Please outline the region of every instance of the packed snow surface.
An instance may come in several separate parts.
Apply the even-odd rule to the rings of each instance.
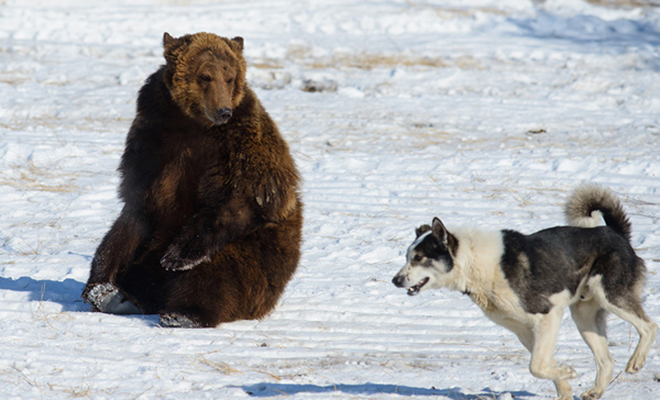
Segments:
[[[0,398],[216,399],[285,397],[295,399],[541,399],[556,396],[552,382],[533,378],[528,370],[529,356],[513,334],[487,320],[466,296],[445,290],[425,291],[412,298],[391,284],[417,227],[439,215],[448,226],[474,225],[486,229],[516,229],[526,233],[563,223],[562,207],[570,191],[581,182],[596,182],[612,188],[622,199],[633,223],[633,244],[649,269],[644,306],[651,317],[660,322],[660,12],[655,1],[501,0],[169,1],[145,0],[0,0]],[[249,82],[280,127],[304,177],[305,224],[302,262],[275,311],[261,321],[242,321],[201,330],[160,328],[157,316],[117,316],[94,313],[79,299],[96,246],[120,211],[117,168],[127,130],[134,115],[136,95],[145,78],[163,63],[161,43],[163,31],[176,36],[202,31],[244,37]],[[604,399],[651,399],[660,396],[660,352],[656,341],[643,370],[634,376],[622,372],[637,341],[637,331],[619,319],[609,317],[609,342],[615,361],[615,377]],[[580,376],[571,382],[576,396],[590,387],[596,373],[592,355],[566,314],[556,346],[557,361],[573,365]]]

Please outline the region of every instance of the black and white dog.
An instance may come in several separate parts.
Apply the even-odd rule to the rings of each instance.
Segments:
[[[423,225],[416,230],[417,238],[407,251],[406,264],[393,279],[394,285],[407,289],[409,295],[417,295],[421,290],[446,287],[467,294],[490,319],[515,333],[524,346],[531,352],[530,371],[535,377],[553,380],[561,400],[572,400],[572,390],[567,380],[578,376],[571,366],[557,364],[552,355],[563,311],[568,307],[583,338],[593,352],[597,367],[595,385],[581,395],[582,399],[595,399],[601,397],[613,375],[613,364],[606,338],[606,313],[610,312],[631,323],[639,333],[639,342],[626,367],[626,372],[635,373],[641,369],[657,333],[657,325],[646,315],[641,306],[641,294],[645,281],[646,266],[630,245],[631,225],[620,202],[611,190],[588,183],[577,188],[567,202],[565,212],[569,225],[550,228],[528,235],[510,230],[488,232],[475,229],[465,229],[449,232],[438,218],[434,218],[432,225]],[[607,226],[598,226],[602,217]]]

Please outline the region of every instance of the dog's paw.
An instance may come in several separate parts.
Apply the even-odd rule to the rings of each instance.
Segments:
[[[580,398],[582,399],[580,400],[592,400],[600,398],[603,394],[604,393],[604,389],[597,389],[599,388],[592,387],[592,388],[588,390],[581,394]]]
[[[179,314],[175,313],[168,313],[160,316],[160,320],[159,324],[164,327],[179,328],[199,328],[203,326],[195,321],[184,315]]]
[[[578,377],[577,373],[576,372],[573,367],[566,365],[560,365],[558,366],[559,378],[561,380],[574,379]]]
[[[626,367],[625,372],[629,374],[633,374],[639,372],[642,368],[645,362],[645,357],[642,357],[636,354],[633,354]]]

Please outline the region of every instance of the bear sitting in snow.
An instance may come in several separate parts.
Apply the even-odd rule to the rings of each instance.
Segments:
[[[122,179],[118,193],[125,206],[97,249],[82,297],[96,311],[121,314],[138,313],[159,313],[162,326],[213,327],[220,323],[243,319],[259,319],[272,310],[296,269],[300,256],[302,205],[299,195],[299,175],[286,143],[280,135],[277,127],[245,81],[246,64],[242,54],[243,38],[227,39],[206,32],[174,38],[165,32],[163,41],[166,64],[149,77],[139,93],[136,116],[129,131],[119,169]]]

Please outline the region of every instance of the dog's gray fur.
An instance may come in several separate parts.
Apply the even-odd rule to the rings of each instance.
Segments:
[[[572,367],[557,364],[552,355],[563,311],[568,307],[583,338],[593,352],[598,370],[594,386],[581,395],[582,399],[595,399],[601,397],[612,377],[613,365],[606,339],[606,313],[610,312],[631,323],[639,333],[639,342],[626,367],[626,372],[634,373],[641,369],[657,332],[657,326],[645,313],[641,306],[641,292],[644,286],[646,269],[643,260],[637,257],[630,243],[631,225],[618,198],[610,190],[594,184],[585,184],[576,189],[567,202],[565,213],[569,225],[546,229],[529,235],[510,230],[487,232],[474,229],[465,229],[449,232],[437,217],[431,225],[423,225],[416,230],[417,238],[407,251],[407,263],[393,279],[394,285],[408,289],[408,295],[416,295],[420,290],[444,287],[466,293],[490,319],[515,333],[526,348],[531,352],[530,371],[535,377],[553,380],[561,400],[572,400],[572,390],[567,380],[577,376]],[[606,226],[598,226],[601,217]]]

